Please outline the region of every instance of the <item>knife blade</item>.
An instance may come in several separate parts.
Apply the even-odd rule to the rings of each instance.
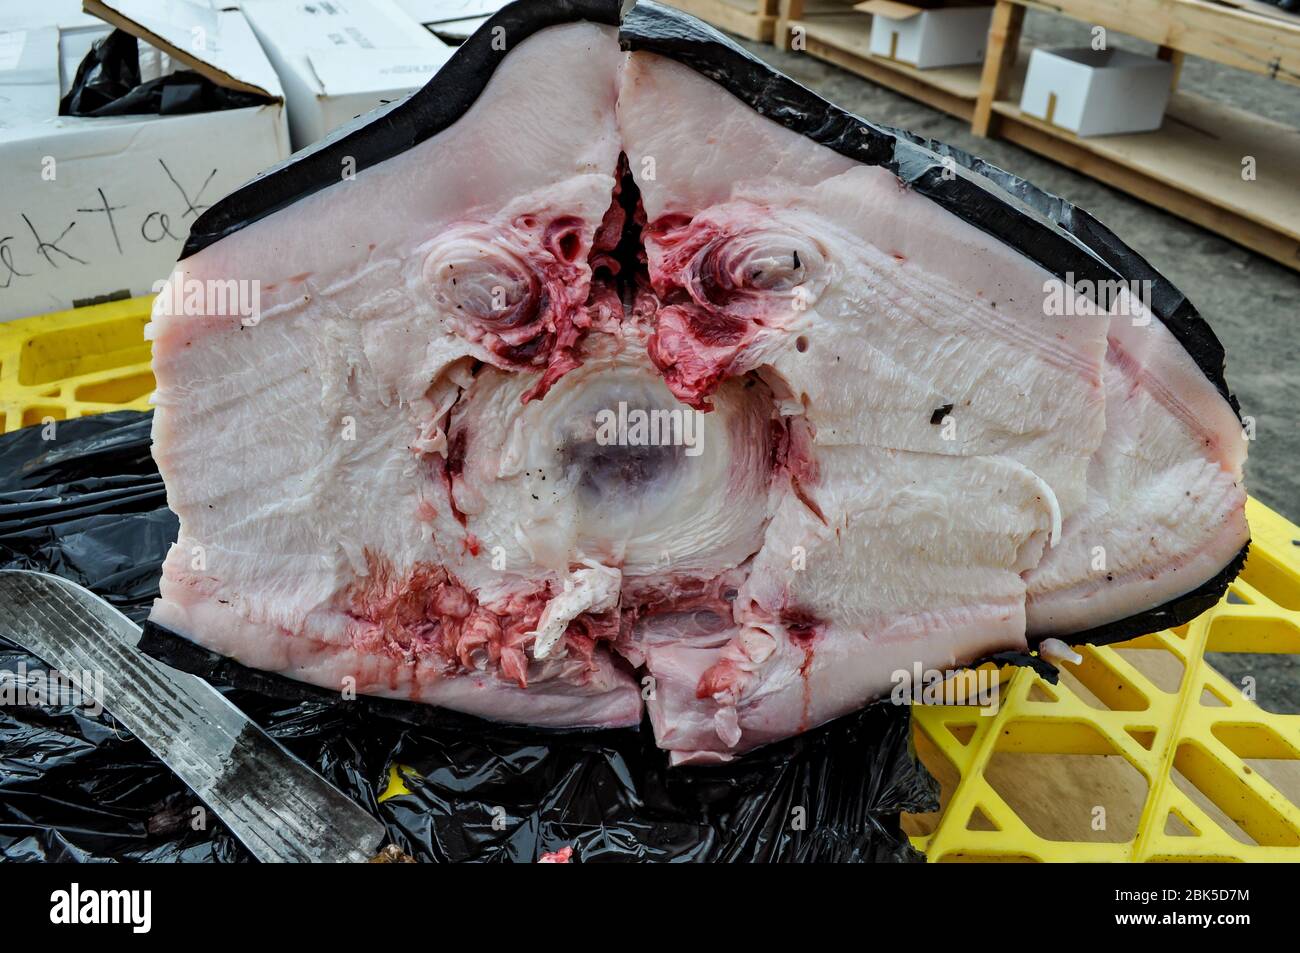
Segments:
[[[184,781],[259,861],[270,862],[360,862],[372,859],[385,837],[385,826],[269,736],[205,681],[162,665],[137,649],[141,629],[102,599],[77,584],[42,572],[0,570],[0,633],[77,683],[92,672],[95,686],[77,684],[83,693],[102,687],[102,705]]]

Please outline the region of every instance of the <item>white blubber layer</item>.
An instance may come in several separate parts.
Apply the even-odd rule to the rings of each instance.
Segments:
[[[1118,315],[1050,314],[1048,272],[875,168],[860,165],[764,118],[690,68],[650,54],[620,52],[614,29],[581,22],[542,31],[512,49],[466,116],[430,139],[232,234],[182,262],[173,281],[258,280],[261,308],[254,323],[223,313],[159,314],[151,326],[158,386],[154,451],[182,531],[168,558],[153,620],[226,657],[312,684],[440,705],[499,720],[556,726],[631,725],[647,714],[674,762],[720,761],[847,713],[888,692],[898,670],[953,668],[1045,635],[1068,636],[1166,603],[1212,579],[1246,543],[1241,470],[1245,449],[1233,411],[1168,330],[1133,301]],[[627,190],[638,191],[646,222],[639,234]],[[645,254],[609,264],[633,236]],[[676,422],[665,430],[636,429],[647,419]],[[622,154],[633,183],[617,180]]]

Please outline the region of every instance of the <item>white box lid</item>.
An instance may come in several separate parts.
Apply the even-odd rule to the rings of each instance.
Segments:
[[[220,86],[282,100],[283,95],[278,78],[241,13],[236,9],[220,9],[191,0],[84,0],[87,11],[159,49]]]

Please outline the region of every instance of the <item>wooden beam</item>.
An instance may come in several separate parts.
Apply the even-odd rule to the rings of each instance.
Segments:
[[[779,4],[773,42],[780,49],[789,50],[793,48],[791,29],[794,22],[803,18],[805,5],[803,0],[779,0]]]
[[[1157,49],[1157,57],[1163,61],[1170,62],[1173,68],[1171,80],[1171,89],[1177,88],[1185,55],[1182,51],[1163,45]]]
[[[993,104],[1005,93],[1018,52],[1025,11],[1024,7],[1009,0],[998,0],[992,16],[983,72],[972,116],[972,130],[974,134],[983,137],[989,136],[993,119]]]
[[[1264,15],[1203,0],[1014,0],[1019,4],[1111,29],[1164,46],[1281,81],[1300,85],[1300,20]]]

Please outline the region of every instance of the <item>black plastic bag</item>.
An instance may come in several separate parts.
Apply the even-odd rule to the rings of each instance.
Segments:
[[[918,860],[899,828],[899,814],[937,809],[937,786],[911,752],[908,709],[882,703],[722,767],[670,769],[648,731],[548,732],[506,727],[430,708],[417,725],[370,701],[293,701],[215,681],[237,706],[387,825],[392,841],[418,860],[534,861],[543,853],[572,845],[576,860],[839,861]],[[95,715],[79,708],[0,704],[0,857],[17,860],[242,861],[249,855],[215,819],[196,829],[198,799],[107,713]],[[0,568],[43,569],[85,584],[140,622],[157,594],[159,566],[178,528],[149,452],[150,415],[121,412],[25,429],[0,438]],[[0,680],[45,669],[45,664],[0,638]]]
[[[60,115],[91,117],[130,115],[170,115],[238,108],[272,102],[268,97],[222,87],[193,70],[180,70],[147,82],[142,82],[137,38],[120,29],[116,30],[95,42],[78,67],[72,86],[60,102]]]

